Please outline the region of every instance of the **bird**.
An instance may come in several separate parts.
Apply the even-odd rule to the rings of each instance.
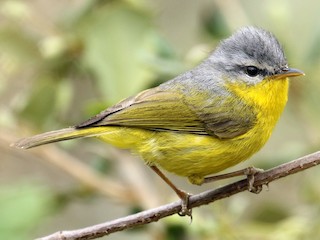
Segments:
[[[164,170],[186,178],[193,184],[199,185],[210,181],[210,176],[246,160],[263,147],[269,138],[286,104],[288,97],[289,78],[304,75],[301,70],[289,68],[282,46],[272,33],[259,27],[247,26],[239,29],[229,37],[219,43],[215,50],[210,53],[207,58],[194,68],[156,87],[142,91],[136,95],[127,98],[101,112],[89,119],[75,126],[48,132],[18,140],[13,146],[25,149],[45,144],[71,139],[89,137],[95,137],[118,148],[129,149],[140,156],[177,194],[182,199],[182,214],[190,215],[187,205],[190,194],[176,186],[163,174]]]

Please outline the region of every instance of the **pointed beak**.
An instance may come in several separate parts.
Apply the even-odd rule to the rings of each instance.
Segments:
[[[277,73],[272,76],[273,79],[283,79],[288,77],[292,77],[301,76],[305,75],[305,73],[298,69],[290,68],[284,68],[280,70],[281,71]]]

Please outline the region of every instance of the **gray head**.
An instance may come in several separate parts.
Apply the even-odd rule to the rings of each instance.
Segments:
[[[279,75],[285,73],[289,73],[288,76],[294,76],[290,74],[292,69],[288,68],[286,59],[282,47],[273,34],[260,28],[252,27],[244,27],[235,32],[232,36],[221,42],[217,48],[208,59],[212,64],[216,70],[218,70],[222,77],[225,75],[232,76],[232,79],[242,80],[245,84],[255,84],[261,82],[266,77],[270,76],[270,77]]]

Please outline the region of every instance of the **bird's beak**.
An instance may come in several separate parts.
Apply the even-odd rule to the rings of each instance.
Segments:
[[[305,75],[305,73],[298,69],[290,68],[282,68],[284,69],[280,69],[282,70],[271,77],[274,79],[281,79],[289,77],[293,77]]]

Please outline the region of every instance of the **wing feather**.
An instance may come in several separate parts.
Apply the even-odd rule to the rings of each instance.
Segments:
[[[250,109],[248,110],[238,103],[239,108],[232,108],[233,114],[230,114],[230,106],[216,106],[215,100],[206,106],[187,100],[188,96],[177,91],[164,91],[158,88],[153,88],[142,92],[136,96],[128,98],[109,108],[90,119],[76,126],[76,128],[94,127],[112,125],[118,126],[133,127],[161,131],[170,131],[185,132],[203,135],[211,135],[220,138],[231,138],[242,134],[248,131],[253,125],[255,119],[253,113],[250,114]],[[245,120],[233,113],[237,109],[240,111],[248,111]]]

